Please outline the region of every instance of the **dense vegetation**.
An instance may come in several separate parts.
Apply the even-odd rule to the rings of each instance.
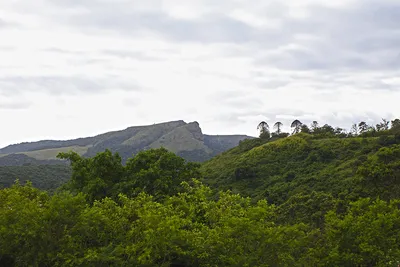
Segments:
[[[0,167],[5,166],[21,166],[40,165],[65,165],[65,162],[63,162],[59,160],[39,160],[28,156],[23,154],[12,154],[8,155],[5,155],[0,157]]]
[[[74,152],[62,153],[58,157],[70,161],[72,169],[71,179],[57,191],[50,194],[35,188],[30,184],[16,184],[0,191],[0,265],[11,266],[396,266],[400,263],[400,126],[395,119],[390,127],[373,127],[362,124],[357,125],[357,133],[346,133],[326,125],[307,128],[298,121],[292,124],[294,130],[291,136],[280,131],[281,124],[275,133],[270,134],[266,123],[260,124],[260,138],[241,142],[239,146],[201,165],[188,162],[166,149],[152,149],[140,152],[123,164],[120,155],[107,150],[87,159]]]
[[[289,137],[283,133],[274,133],[270,135],[266,128],[261,128],[260,138],[242,141],[237,147],[219,155],[202,165],[201,170],[204,176],[204,181],[213,188],[228,189],[246,196],[250,196],[256,200],[261,199],[268,199],[269,203],[281,204],[293,197],[294,199],[301,195],[322,192],[334,197],[355,200],[359,197],[375,197],[379,196],[384,199],[400,197],[400,191],[395,190],[400,182],[397,178],[399,174],[397,169],[400,165],[400,124],[398,120],[394,120],[390,129],[365,131],[360,134],[346,134],[326,125],[322,127],[314,127],[312,131],[302,131]],[[391,190],[387,190],[390,184]]]
[[[65,183],[70,179],[72,172],[69,166],[65,165],[29,165],[25,166],[0,166],[0,188],[11,187],[17,179],[22,183],[24,183],[27,181],[31,181],[34,187],[49,191],[53,191]]]

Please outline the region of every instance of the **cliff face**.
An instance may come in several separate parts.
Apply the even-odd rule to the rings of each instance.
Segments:
[[[49,140],[11,145],[0,150],[0,165],[9,165],[11,161],[13,165],[22,165],[28,161],[34,164],[44,164],[47,160],[49,164],[54,164],[58,153],[72,150],[84,156],[90,157],[107,149],[120,154],[124,162],[128,158],[142,150],[154,148],[164,147],[190,161],[205,161],[218,154],[238,145],[241,140],[247,139],[252,137],[241,135],[228,135],[220,136],[204,135],[198,122],[187,123],[182,120],[174,121],[151,125],[130,127],[124,130],[105,133],[97,136],[61,141],[53,140]],[[10,161],[8,156],[12,154],[26,155],[21,161],[17,160]],[[23,158],[14,156],[14,159]]]

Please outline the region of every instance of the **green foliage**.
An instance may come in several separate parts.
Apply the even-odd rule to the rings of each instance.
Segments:
[[[376,153],[370,155],[362,165],[358,167],[358,173],[363,177],[363,181],[365,188],[370,190],[374,195],[378,195],[382,198],[387,199],[400,198],[400,145],[394,145],[392,146],[380,148]]]
[[[265,266],[265,264],[280,265],[294,264],[302,254],[309,243],[307,239],[307,228],[301,225],[293,226],[276,226],[274,222],[275,218],[275,209],[264,201],[251,205],[250,200],[227,192],[221,192],[218,201],[211,200],[209,189],[195,182],[193,187],[186,183],[185,191],[172,197],[168,197],[164,202],[155,202],[152,197],[143,193],[131,199],[121,195],[118,203],[108,198],[96,202],[91,206],[86,205],[83,195],[72,196],[66,193],[59,193],[50,197],[31,187],[17,185],[11,188],[0,191],[1,204],[0,209],[0,239],[5,242],[0,243],[0,255],[11,257],[18,267],[28,265],[37,266],[184,266]]]
[[[327,212],[335,209],[338,200],[337,200],[330,194],[322,192],[317,192],[313,191],[313,192],[305,194],[303,193],[299,193],[290,197],[286,202],[278,207],[279,218],[282,223],[289,223],[291,224],[304,222],[308,224],[312,225],[316,227],[322,227],[324,224],[324,217]]]
[[[64,192],[58,192],[51,196],[34,188],[30,184],[24,185],[17,184],[0,192],[0,264],[7,263],[11,266],[285,266],[395,266],[400,256],[400,200],[389,201],[364,199],[351,203],[347,212],[340,214],[335,211],[335,203],[329,194],[316,193],[306,196],[298,195],[280,207],[269,205],[264,199],[252,204],[251,199],[242,197],[229,191],[219,192],[215,200],[211,189],[194,180],[181,183],[181,192],[157,202],[152,196],[142,193],[133,198],[120,194],[117,202],[107,197],[88,205],[83,194],[74,195]],[[297,220],[310,215],[315,222],[325,221],[322,228],[313,228]],[[282,222],[282,218],[293,218]],[[325,216],[323,210],[329,210]],[[315,210],[322,211],[316,215]]]
[[[266,129],[262,131],[259,136],[260,139],[264,139],[268,140],[271,136],[270,132],[268,132],[270,131]]]
[[[382,146],[386,145],[381,138],[338,138],[322,139],[313,135],[300,133],[293,136],[265,143],[255,140],[245,141],[247,145],[244,150],[241,146],[226,152],[203,164],[201,168],[204,177],[203,181],[213,187],[224,189],[230,189],[234,192],[247,196],[251,196],[254,200],[265,199],[275,204],[281,204],[296,194],[310,194],[314,191],[330,194],[337,199],[341,193],[347,192],[346,199],[351,200],[368,196],[374,197],[381,196],[387,199],[399,197],[400,189],[397,182],[399,161],[397,145]],[[388,135],[389,140],[395,140],[394,136]]]
[[[161,197],[165,195],[171,195],[175,193],[181,182],[189,180],[193,178],[198,178],[200,175],[198,171],[199,164],[188,162],[165,149],[158,149],[141,152],[133,158],[128,161],[125,168],[127,177],[125,181],[130,185],[133,180],[133,188],[137,189],[157,197]]]
[[[265,121],[261,121],[263,122],[260,122],[257,128],[259,131],[260,132],[259,137],[261,139],[269,139],[271,134],[270,135],[269,126]]]
[[[0,266],[397,266],[400,262],[400,147],[393,123],[391,129],[385,121],[373,130],[361,123],[361,136],[349,136],[340,129],[325,125],[321,127],[314,121],[310,128],[296,124],[302,131],[289,137],[283,133],[276,133],[271,137],[241,141],[239,146],[203,164],[190,163],[163,148],[139,152],[123,166],[121,156],[108,150],[87,159],[74,152],[61,153],[59,157],[70,161],[72,172],[70,181],[51,195],[35,188],[29,183],[22,185],[18,181],[11,187],[0,190]],[[203,179],[207,185],[193,178]]]
[[[349,211],[344,217],[339,217],[333,212],[329,212],[327,216],[326,231],[326,251],[329,252],[325,259],[326,265],[345,266],[397,266],[400,262],[400,249],[399,245],[400,239],[400,212],[399,208],[400,204],[400,200],[394,200],[389,203],[381,200],[372,201],[369,199],[360,199],[359,201],[352,203]]]
[[[12,186],[14,182],[18,179],[22,182],[31,181],[33,185],[38,188],[52,192],[57,188],[68,181],[71,175],[71,170],[69,166],[65,165],[32,165],[28,166],[0,166],[0,188],[8,187]]]
[[[123,193],[129,196],[134,196],[141,192],[147,193],[159,198],[176,193],[181,182],[196,178],[200,175],[198,171],[199,164],[188,162],[163,148],[139,152],[135,157],[128,160],[127,164],[123,167],[121,158],[118,153],[113,154],[110,150],[100,153],[92,158],[84,158],[74,152],[66,153],[60,153],[59,158],[66,159],[71,162],[72,172],[72,176],[70,182],[64,187],[74,192],[82,192],[87,195],[89,201],[99,200],[107,197],[117,198],[118,194]]]

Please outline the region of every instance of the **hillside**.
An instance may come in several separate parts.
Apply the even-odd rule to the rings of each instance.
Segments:
[[[31,181],[33,186],[40,188],[44,190],[53,191],[70,179],[72,171],[69,166],[65,165],[32,165],[28,166],[0,166],[0,188],[3,188],[11,186],[18,179],[21,184],[25,184],[26,181]]]
[[[33,157],[27,156],[33,152],[28,152],[26,156],[26,154],[13,154],[3,155],[0,159],[0,166],[18,166],[39,165],[59,165],[65,162],[55,159],[47,159],[49,160],[43,159],[38,159]]]
[[[308,197],[316,193],[323,193],[330,197],[341,198],[352,200],[362,196],[380,197],[384,199],[400,198],[400,136],[389,133],[376,137],[318,138],[310,134],[302,133],[273,141],[257,139],[243,141],[236,147],[219,155],[203,164],[201,170],[204,176],[204,182],[213,187],[221,190],[228,189],[245,196],[251,196],[254,200],[267,199],[270,203],[281,204],[287,201],[295,201],[300,196],[308,195]]]
[[[0,241],[0,266],[27,266],[33,262],[39,266],[61,265],[86,266],[300,266],[397,266],[400,253],[400,135],[384,132],[379,136],[334,137],[326,138],[311,134],[301,133],[288,137],[245,140],[236,147],[203,164],[188,162],[164,148],[141,151],[123,166],[120,155],[105,151],[87,159],[74,152],[62,153],[60,157],[71,161],[71,179],[52,195],[28,185],[16,184],[0,191]],[[209,186],[201,184],[202,173]],[[33,165],[14,168],[38,167]],[[223,190],[231,188],[234,192]]]
[[[162,146],[182,157],[190,161],[195,161],[199,162],[207,160],[218,154],[231,148],[237,145],[240,141],[251,137],[243,135],[221,136],[204,135],[198,123],[196,122],[188,123],[181,120],[151,125],[130,127],[124,130],[110,132],[91,137],[82,138],[71,140],[46,140],[35,142],[29,142],[11,145],[4,148],[0,149],[0,166],[19,166],[27,163],[39,165],[46,164],[62,163],[59,161],[54,162],[58,153],[61,152],[73,151],[85,157],[90,157],[109,148],[112,152],[118,152],[122,157],[123,161],[140,151],[152,148],[158,148]],[[13,154],[26,156],[20,157]]]
[[[44,166],[31,165],[0,168],[0,174],[6,172],[19,175],[36,170],[46,180],[24,185],[18,183],[0,191],[0,241],[0,266],[26,266],[32,263],[39,266],[67,265],[80,266],[320,266],[396,266],[400,263],[400,131],[399,125],[390,129],[365,131],[358,135],[316,128],[312,131],[289,134],[264,132],[259,138],[241,141],[238,146],[201,164],[187,161],[164,148],[150,149],[137,153],[124,164],[120,155],[107,150],[90,157],[83,157],[77,152],[64,152],[58,156],[71,162],[70,180],[57,190],[44,187],[64,178],[40,169]],[[171,140],[180,139],[173,148],[190,147],[184,140],[196,125],[185,128],[177,128],[153,145],[171,144]],[[201,149],[201,136],[189,145],[192,150]],[[41,185],[47,192],[34,188]],[[217,137],[206,142],[219,142]],[[53,168],[68,167],[53,164]]]

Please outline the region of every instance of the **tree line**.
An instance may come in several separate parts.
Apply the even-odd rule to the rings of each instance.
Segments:
[[[387,131],[391,129],[398,131],[400,131],[400,119],[395,119],[391,121],[384,119],[379,123],[375,125],[370,125],[363,121],[355,123],[351,126],[350,131],[346,131],[345,129],[338,127],[333,127],[327,124],[320,126],[318,122],[314,121],[308,126],[300,121],[301,120],[295,119],[290,125],[292,130],[291,135],[296,134],[302,132],[308,134],[312,134],[318,136],[322,136],[331,137],[335,136],[344,137],[352,137],[362,135],[372,137],[380,134],[377,133]],[[270,127],[268,123],[264,121],[262,121],[258,124],[257,129],[259,132],[259,137],[263,139],[267,139],[271,137],[286,137],[290,135],[290,133],[282,133],[283,123],[279,121],[274,123],[273,127],[274,131],[272,132],[270,131]]]

